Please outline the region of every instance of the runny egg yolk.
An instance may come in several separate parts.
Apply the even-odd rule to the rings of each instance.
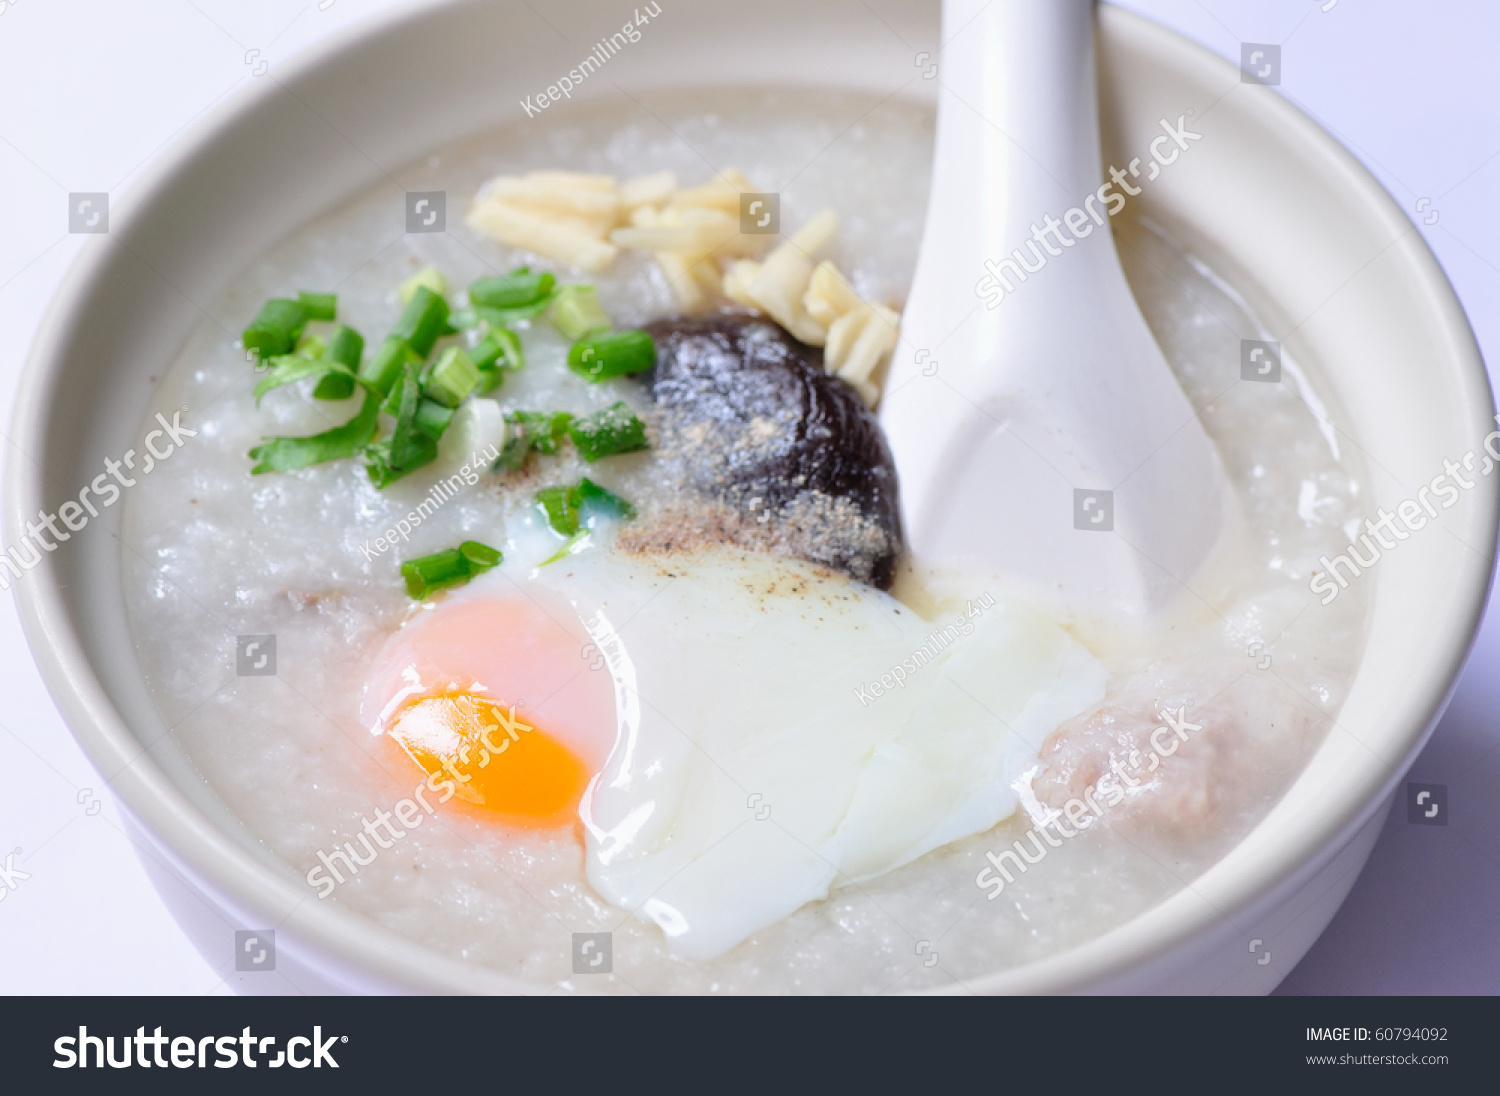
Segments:
[[[432,779],[429,784],[441,789],[443,779],[453,782],[460,800],[508,816],[518,824],[532,826],[559,826],[572,820],[589,775],[582,761],[561,743],[517,714],[514,706],[501,706],[490,699],[463,691],[422,698],[403,709],[389,727],[388,734]]]

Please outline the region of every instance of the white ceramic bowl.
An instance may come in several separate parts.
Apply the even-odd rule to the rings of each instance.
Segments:
[[[4,533],[15,544],[23,521],[77,493],[103,462],[133,445],[157,375],[226,286],[276,239],[384,176],[399,210],[402,167],[443,143],[518,120],[520,97],[544,89],[620,22],[622,8],[594,0],[547,6],[547,23],[523,2],[460,1],[420,5],[375,20],[268,75],[182,139],[112,212],[111,232],[86,248],[46,317],[30,359],[14,419],[8,475]],[[1148,213],[1185,230],[1241,285],[1293,354],[1318,366],[1343,410],[1342,435],[1368,456],[1375,505],[1394,506],[1486,436],[1493,411],[1484,369],[1466,320],[1438,265],[1407,218],[1351,156],[1271,89],[1241,82],[1237,69],[1182,39],[1120,9],[1101,9],[1100,58],[1106,163],[1127,163],[1159,134],[1158,120],[1188,113],[1204,140],[1139,198]],[[1481,479],[1428,535],[1415,535],[1376,567],[1366,654],[1336,727],[1286,796],[1240,845],[1187,889],[1106,935],[1057,956],[968,982],[987,991],[1269,991],[1311,945],[1343,899],[1370,850],[1395,787],[1445,706],[1482,612],[1491,572],[1498,503],[1493,479]],[[308,990],[518,991],[543,989],[435,954],[336,905],[311,901],[308,886],[231,818],[188,764],[151,703],[126,628],[114,507],[15,585],[26,633],[58,707],[156,855],[143,858],[184,925],[216,966],[226,963],[234,927],[277,927],[279,980],[255,985]],[[923,1],[884,11],[808,0],[701,1],[664,7],[646,34],[574,94],[579,101],[662,86],[816,86],[918,96],[929,89],[912,51],[936,51],[937,5]],[[563,102],[533,124],[567,113]]]

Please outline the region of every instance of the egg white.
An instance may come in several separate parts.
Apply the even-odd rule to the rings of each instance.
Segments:
[[[579,806],[585,828],[587,879],[603,898],[662,928],[675,955],[709,960],[839,885],[876,877],[959,837],[988,829],[1017,809],[1012,782],[1034,762],[1039,745],[1057,725],[1101,701],[1108,672],[1055,622],[1017,599],[996,595],[988,608],[937,621],[924,620],[890,596],[800,562],[731,550],[662,558],[633,557],[603,548],[531,570],[526,580],[563,596],[577,612],[615,685],[615,746]],[[898,667],[916,667],[895,687],[874,686]]]

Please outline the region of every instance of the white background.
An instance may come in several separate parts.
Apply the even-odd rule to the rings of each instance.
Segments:
[[[399,0],[260,0],[0,0],[0,427],[8,423],[16,385],[37,323],[84,238],[67,234],[67,194],[75,190],[120,193],[195,118],[250,83],[261,60],[274,66],[304,47]],[[1152,0],[1130,4],[1237,63],[1241,41],[1282,45],[1282,92],[1353,151],[1408,211],[1426,197],[1418,225],[1454,283],[1483,348],[1500,352],[1500,65],[1500,5],[1480,0],[1423,3],[1371,0]],[[30,874],[0,901],[0,990],[11,993],[229,993],[230,955],[203,958],[192,948],[150,886],[99,777],[73,742],[33,666],[9,599],[0,597],[0,866],[16,848],[15,866]],[[1409,825],[1400,802],[1347,905],[1280,992],[1325,993],[1493,992],[1500,987],[1500,796],[1500,736],[1493,728],[1500,663],[1500,614],[1492,612],[1449,714],[1414,769],[1411,779],[1447,785],[1451,817],[1447,827]],[[26,459],[7,443],[2,459]]]

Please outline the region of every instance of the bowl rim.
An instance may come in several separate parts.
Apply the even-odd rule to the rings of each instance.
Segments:
[[[152,838],[220,898],[273,923],[323,957],[399,989],[444,992],[578,992],[570,988],[525,982],[488,968],[444,956],[338,903],[315,903],[295,874],[258,860],[199,811],[146,753],[94,671],[65,599],[50,557],[12,587],[27,642],[52,698],[90,761],[101,773],[116,772],[107,782]],[[1426,683],[1433,697],[1404,754],[1351,789],[1342,810],[1329,811],[1277,860],[1277,869],[1237,880],[1230,915],[1332,854],[1381,807],[1431,733],[1454,689],[1485,610],[1494,562],[1494,535],[1500,516],[1496,495],[1475,492],[1491,548],[1460,580],[1470,611],[1445,660],[1445,680]],[[321,40],[279,65],[280,81],[247,85],[201,117],[144,169],[111,211],[115,236],[148,210],[170,180],[191,169],[212,142],[253,114],[280,86],[293,85],[330,62],[442,10],[479,7],[481,0],[420,0],[378,13]],[[1044,958],[963,980],[966,988],[989,992],[1065,991],[1098,983],[1202,934],[1226,913],[1157,905],[1098,936]],[[86,323],[87,302],[111,275],[111,238],[86,241],[44,314],[17,390],[11,436],[21,454],[46,452],[46,433],[59,392],[59,370],[74,327]],[[1349,197],[1392,228],[1410,228],[1411,221],[1376,179],[1337,141],[1281,95],[1260,97],[1274,122],[1351,188]],[[1480,381],[1493,415],[1483,360],[1452,286],[1419,232],[1402,245],[1402,259],[1435,300],[1451,303],[1460,321],[1453,334]],[[1112,31],[1155,41],[1155,47],[1234,74],[1234,66],[1199,44],[1131,11],[1101,4],[1101,38]],[[6,467],[4,523],[8,542],[15,543],[26,516],[46,502],[43,466],[11,457]]]

